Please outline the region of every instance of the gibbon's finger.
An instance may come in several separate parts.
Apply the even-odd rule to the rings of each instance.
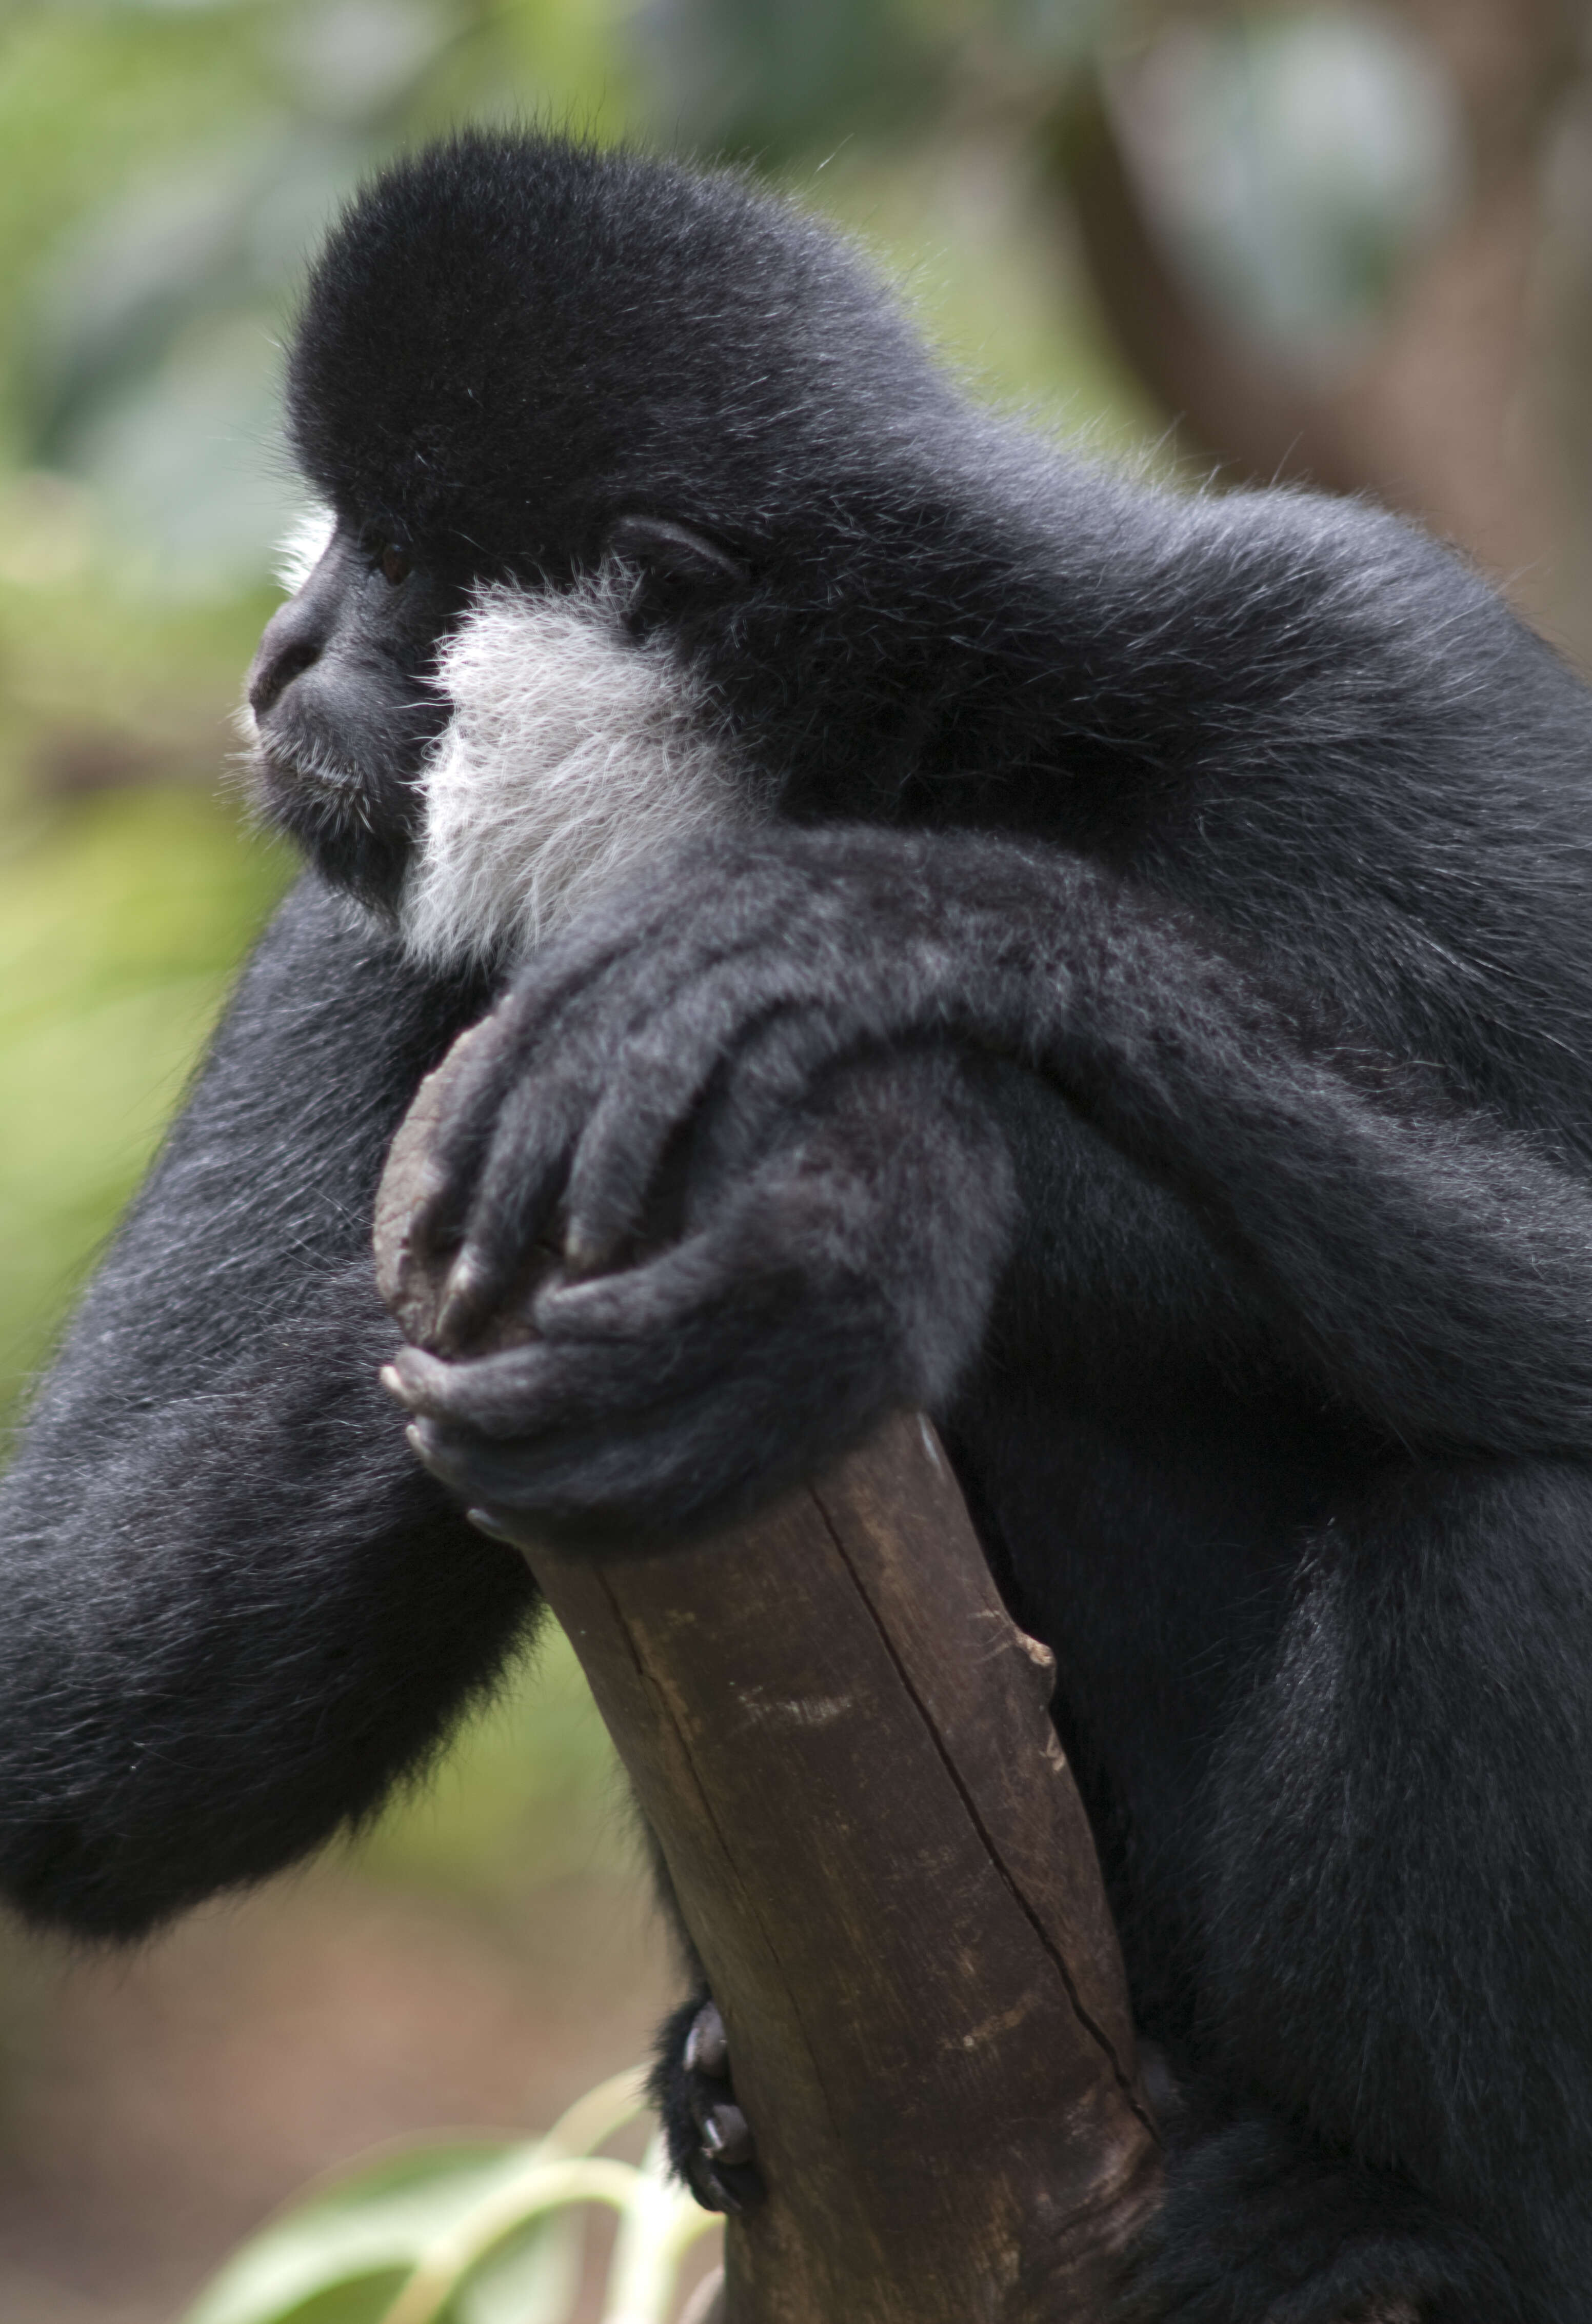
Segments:
[[[583,1115],[594,1104],[610,1058],[622,1036],[640,1028],[658,1008],[661,992],[686,976],[685,961],[676,959],[664,974],[643,947],[649,928],[631,920],[621,932],[603,927],[588,942],[554,946],[550,959],[534,961],[476,1031],[477,1048],[449,1093],[448,1111],[433,1142],[431,1161],[436,1190],[418,1211],[410,1236],[418,1247],[441,1257],[461,1241],[461,1215],[468,1213],[500,1141],[500,1120],[515,1084],[539,1075],[561,1080],[570,1092],[566,1102]]]
[[[649,1037],[627,1047],[573,1153],[566,1197],[564,1247],[570,1271],[577,1277],[602,1277],[640,1227],[672,1140],[713,1089],[714,1121],[736,1098],[741,1055],[726,1059],[714,1028],[686,1028],[663,1024],[650,1029]],[[748,1038],[768,1048],[786,1033],[791,1010],[775,1010],[748,1032]],[[752,1149],[744,1132],[736,1139],[741,1151]],[[789,1093],[793,1101],[802,1093],[793,1076]]]
[[[587,1284],[553,1286],[536,1302],[537,1340],[483,1357],[451,1361],[406,1347],[382,1370],[382,1385],[412,1415],[502,1436],[568,1426],[600,1411],[616,1414],[628,1425],[647,1410],[687,1390],[693,1383],[768,1371],[768,1351],[796,1320],[812,1290],[779,1241],[780,1204],[753,1198],[741,1204],[738,1216],[631,1270]]]
[[[470,1047],[450,1075],[446,1094],[446,1111],[431,1140],[427,1169],[428,1189],[415,1209],[407,1230],[410,1246],[422,1259],[439,1260],[458,1247],[465,1232],[474,1187],[483,1165],[503,1092],[513,1084],[515,1061],[514,1031],[502,1002],[464,1037]]]
[[[658,1362],[656,1351],[644,1351],[630,1342],[605,1339],[521,1345],[492,1355],[450,1363],[407,1348],[382,1370],[381,1383],[418,1424],[465,1429],[483,1439],[511,1439],[588,1425],[600,1416],[636,1421],[677,1389],[682,1366]]]
[[[575,996],[565,991],[554,996],[534,975],[521,977],[468,1035],[470,1049],[449,1084],[446,1112],[433,1139],[429,1164],[437,1190],[418,1211],[410,1237],[440,1254],[457,1242],[457,1215],[466,1211],[492,1150],[502,1112],[514,1087],[537,1074],[540,1059],[564,1057],[579,1048],[579,1027],[565,1024],[560,1014]]]
[[[694,1363],[659,1391],[658,1365],[639,1362],[637,1351],[607,1342],[536,1351],[529,1361],[504,1370],[495,1358],[456,1369],[468,1377],[440,1384],[441,1396],[427,1394],[424,1405],[400,1397],[413,1415],[406,1433],[412,1448],[428,1467],[470,1501],[524,1508],[550,1489],[574,1509],[600,1504],[626,1485],[653,1481],[660,1457],[688,1476],[694,1457],[678,1440],[695,1428],[702,1433],[696,1458],[734,1443],[759,1400],[742,1376]]]
[[[777,1231],[767,1232],[774,1209],[754,1186],[726,1215],[640,1266],[591,1279],[550,1283],[536,1298],[534,1324],[549,1346],[597,1342],[663,1347],[675,1375],[697,1360],[713,1366],[751,1353],[796,1311],[804,1291],[794,1259],[778,1252]],[[752,1248],[759,1222],[766,1227],[761,1252]]]
[[[454,1124],[448,1146],[469,1158],[470,1180],[452,1199],[455,1249],[439,1326],[440,1345],[451,1352],[462,1351],[520,1280],[533,1243],[546,1241],[551,1257],[558,1256],[553,1224],[581,1126],[598,1102],[621,1029],[640,1016],[640,1005],[621,1003],[618,1027],[611,1031],[590,994],[581,994],[540,1025],[536,1037],[506,1044],[494,1077],[478,1081],[472,1095],[473,1111]]]
[[[778,1111],[798,1103],[819,1074],[844,1056],[913,1029],[909,1011],[890,991],[857,980],[847,1008],[836,1008],[824,977],[801,962],[774,961],[748,981],[726,973],[714,986],[699,986],[623,1047],[605,1079],[603,1093],[574,1150],[566,1198],[565,1249],[574,1272],[592,1275],[609,1266],[638,1223],[670,1140],[714,1084],[743,1150],[768,1133]]]
[[[489,1437],[451,1423],[422,1419],[410,1424],[410,1442],[426,1466],[467,1504],[523,1514],[555,1536],[615,1547],[664,1545],[741,1512],[808,1471],[818,1455],[856,1440],[875,1422],[888,1395],[870,1377],[836,1383],[833,1407],[792,1414],[784,1381],[773,1372],[742,1370],[683,1381],[677,1392],[636,1414],[595,1397],[584,1424],[553,1429],[539,1425],[521,1437]],[[782,1350],[787,1365],[796,1351]]]
[[[847,1012],[834,1008],[833,982],[812,958],[768,954],[729,963],[682,987],[617,1046],[603,1079],[602,1092],[571,1163],[569,1219],[591,1235],[595,1247],[581,1264],[604,1264],[617,1238],[630,1228],[668,1140],[691,1114],[715,1073],[733,1066],[741,1050],[784,1014],[824,1001],[837,1028]]]
[[[438,1351],[450,1360],[465,1357],[504,1303],[513,1279],[513,1271],[504,1259],[495,1263],[483,1257],[477,1246],[463,1243],[448,1272],[432,1334]]]
[[[557,1258],[554,1222],[586,1101],[578,1080],[551,1078],[511,1084],[492,1124],[470,1198],[462,1239],[446,1278],[437,1326],[438,1343],[445,1352],[464,1353],[488,1320],[522,1285],[535,1246],[544,1244],[550,1262]]]
[[[460,1500],[512,1514],[576,1546],[597,1534],[613,1547],[634,1547],[673,1539],[702,1524],[692,1508],[701,1493],[702,1440],[712,1441],[713,1429],[686,1432],[672,1412],[658,1425],[618,1434],[609,1423],[561,1440],[540,1437],[494,1442],[429,1423],[412,1423],[409,1435],[419,1460]]]

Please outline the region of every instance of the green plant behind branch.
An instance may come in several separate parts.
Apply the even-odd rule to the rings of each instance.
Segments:
[[[646,2107],[645,2073],[640,2069],[614,2077],[577,2101],[544,2137],[529,2143],[454,2137],[387,2152],[333,2181],[289,2210],[236,2254],[188,2312],[182,2324],[567,2324],[581,2288],[584,2206],[607,2206],[618,2227],[605,2282],[603,2324],[665,2324],[677,2309],[682,2264],[690,2247],[718,2224],[667,2177],[661,2142],[655,2137],[639,2166],[595,2152]]]

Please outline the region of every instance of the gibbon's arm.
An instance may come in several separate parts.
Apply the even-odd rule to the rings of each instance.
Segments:
[[[464,1232],[443,1342],[462,1349],[557,1206],[573,1273],[598,1274],[631,1231],[669,1139],[706,1093],[753,1145],[759,1123],[791,1111],[835,1058],[936,1037],[999,1054],[1043,1073],[1146,1174],[1171,1186],[1239,1269],[1307,1371],[1391,1434],[1440,1448],[1510,1452],[1585,1447],[1592,1438],[1592,1188],[1474,1107],[1465,1109],[1417,1070],[1313,1047],[1277,1004],[1162,904],[1061,850],[977,835],[904,833],[845,826],[701,843],[646,890],[611,898],[521,974],[460,1094],[432,1229],[450,1240]],[[515,1371],[528,1434],[543,1424],[523,1356],[446,1365],[408,1351],[391,1385],[428,1421],[466,1427],[490,1406],[493,1364]],[[620,1333],[625,1296],[654,1333],[667,1328],[657,1277],[667,1258],[617,1287],[566,1279],[544,1292],[537,1314],[543,1333],[578,1338],[585,1312]],[[550,1345],[539,1358],[552,1409],[566,1385],[570,1360]]]
[[[313,877],[301,883],[258,947],[185,1111],[78,1314],[0,1489],[6,1618],[0,1628],[0,1887],[29,1915],[94,1934],[129,1935],[212,1891],[268,1873],[375,1806],[398,1775],[424,1759],[461,1701],[492,1678],[531,1601],[523,1562],[475,1534],[414,1458],[375,1375],[396,1334],[376,1299],[369,1247],[372,1197],[386,1147],[417,1082],[485,996],[423,981]]]

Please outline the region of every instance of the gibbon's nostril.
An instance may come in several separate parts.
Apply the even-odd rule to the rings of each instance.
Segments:
[[[265,627],[247,680],[247,699],[256,717],[263,716],[294,679],[318,660],[324,642],[323,625],[300,596],[279,609]]]
[[[284,640],[276,647],[263,641],[251,672],[247,689],[249,704],[256,717],[263,716],[293,680],[319,659],[319,647],[304,638]]]

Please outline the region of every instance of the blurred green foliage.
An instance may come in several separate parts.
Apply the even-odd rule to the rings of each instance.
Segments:
[[[277,850],[239,846],[233,816],[202,792],[160,788],[108,792],[90,799],[0,861],[0,1381],[11,1389],[37,1355],[68,1277],[101,1240],[141,1173],[222,996],[242,938],[261,922],[279,887],[282,867]]]
[[[682,2263],[718,2226],[668,2174],[661,2137],[654,2137],[640,2166],[600,2151],[646,2110],[646,2074],[639,2070],[613,2077],[576,2101],[543,2137],[524,2143],[456,2139],[388,2151],[320,2188],[271,2223],[233,2258],[187,2313],[182,2324],[566,2324],[589,2310],[582,2299],[583,2214],[604,2208],[618,2227],[603,2273],[603,2324],[662,2324],[679,2310]]]

